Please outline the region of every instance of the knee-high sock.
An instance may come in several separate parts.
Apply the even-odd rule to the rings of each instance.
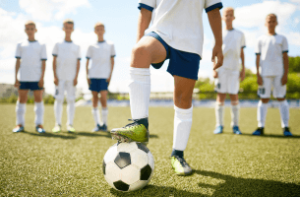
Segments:
[[[139,119],[148,117],[150,94],[150,69],[148,68],[132,68],[131,66],[130,71],[130,77],[129,90],[130,100],[131,114],[133,119]]]
[[[100,114],[98,108],[96,107],[97,108],[92,108],[92,112],[94,119],[96,125],[101,125]]]
[[[103,124],[106,124],[107,125],[108,112],[108,108],[102,108],[102,118]]]
[[[26,104],[22,104],[18,101],[17,100],[16,109],[16,124],[18,125],[22,124],[21,125],[25,126],[25,120],[24,116],[26,111]]]
[[[192,125],[193,107],[192,107],[189,109],[181,109],[175,106],[174,107],[175,111],[174,124],[173,149],[180,151],[184,151],[186,148],[190,133],[190,132]]]
[[[282,128],[287,127],[288,127],[289,121],[289,106],[287,101],[285,100],[280,102],[279,101],[279,106],[281,117],[281,122]]]
[[[54,107],[55,119],[56,117],[56,123],[57,125],[61,125],[61,121],[63,106],[63,101],[61,100],[55,100]]]
[[[223,125],[224,119],[224,103],[218,103],[217,101],[215,108],[216,122],[216,126],[223,126],[224,124]]]
[[[265,121],[268,107],[268,103],[264,104],[264,103],[261,102],[263,101],[259,101],[258,105],[257,114],[258,127],[264,127],[265,125]]]
[[[240,105],[238,104],[236,105],[231,105],[231,113],[232,121],[231,126],[238,126],[239,118],[239,113]]]
[[[42,125],[43,123],[44,107],[43,101],[38,103],[36,101],[35,104],[35,108],[34,106],[35,116],[35,124],[38,125]]]
[[[75,101],[73,100],[69,100],[67,104],[67,112],[68,120],[67,124],[69,125],[73,125],[73,123],[75,112]]]

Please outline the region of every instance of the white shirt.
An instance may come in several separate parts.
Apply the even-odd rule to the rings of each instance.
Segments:
[[[139,8],[145,8],[151,11],[153,10],[152,19],[152,24],[147,32],[155,31],[170,47],[183,51],[197,54],[201,57],[203,49],[203,42],[204,38],[202,17],[203,9],[206,9],[206,13],[216,8],[223,8],[221,0],[139,0]]]
[[[286,37],[282,35],[274,34],[276,35],[264,35],[260,37],[259,38],[256,45],[255,53],[261,55],[260,62],[260,72],[261,76],[274,76],[283,75],[284,71],[283,57],[283,53],[288,52],[288,43]]]
[[[219,69],[226,69],[235,71],[239,71],[240,69],[240,65],[239,61],[241,54],[241,48],[245,48],[246,47],[245,42],[245,38],[244,34],[241,31],[234,29],[230,30],[224,30],[223,33],[223,47],[222,45],[224,58],[222,67]]]
[[[16,54],[17,55],[15,55],[17,59],[21,59],[21,62],[19,72],[19,81],[30,82],[36,82],[40,80],[42,72],[42,62],[43,60],[47,60],[46,47],[44,44],[41,44],[37,41],[29,41],[27,40],[22,42],[17,45]]]
[[[76,73],[77,65],[77,61],[81,59],[80,46],[73,43],[73,42],[61,41],[63,42],[56,43],[53,50],[52,54],[57,57],[56,68],[56,74],[59,80],[74,80]]]
[[[86,58],[92,60],[92,64],[89,68],[88,77],[91,78],[96,78],[100,79],[101,78],[105,79],[109,78],[111,71],[111,57],[113,57],[116,55],[115,52],[114,44],[106,41],[102,41],[104,42],[99,42],[90,46],[89,47],[87,51]]]

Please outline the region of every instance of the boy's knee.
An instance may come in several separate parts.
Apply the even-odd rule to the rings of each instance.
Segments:
[[[175,102],[176,106],[180,107],[181,108],[190,108],[192,103],[192,96],[187,94],[176,94],[174,100],[175,98]]]
[[[132,51],[133,55],[136,56],[140,56],[149,55],[150,53],[150,52],[147,48],[146,46],[140,45],[135,45],[135,46]]]

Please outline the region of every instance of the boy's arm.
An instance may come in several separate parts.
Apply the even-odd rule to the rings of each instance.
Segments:
[[[213,69],[215,70],[220,67],[222,66],[223,62],[222,43],[223,45],[222,34],[222,27],[221,16],[219,10],[220,9],[214,9],[214,10],[207,12],[211,28],[213,32],[215,40],[215,45],[213,49],[212,56],[212,62],[214,62],[214,67]],[[215,58],[217,57],[217,62],[215,62]]]
[[[89,60],[91,59],[87,58],[86,63],[86,75],[88,84],[89,86],[91,82],[88,76],[88,74],[89,68],[88,70],[89,64]]]
[[[44,77],[46,64],[46,60],[42,60],[42,71],[40,80],[38,84],[40,88],[44,87]]]
[[[257,81],[258,85],[262,86],[263,85],[263,81],[259,71],[260,63],[260,57],[261,55],[260,54],[256,54],[256,63],[257,77]]]
[[[282,77],[281,81],[282,85],[286,85],[286,84],[288,80],[288,76],[289,60],[288,53],[286,52],[284,52],[283,55],[284,71],[283,77]]]
[[[241,51],[241,58],[240,56],[242,64],[242,69],[240,73],[240,78],[242,82],[245,78],[245,60],[244,49],[242,46]]]
[[[20,58],[17,58],[15,68],[15,84],[14,85],[17,89],[20,85],[20,82],[19,82],[17,77],[20,66],[21,60],[20,62]]]
[[[56,72],[56,65],[57,67],[56,62],[57,57],[55,56],[53,56],[53,69],[54,79],[54,83],[57,87],[58,85],[58,78]]]
[[[144,8],[141,8],[140,14],[139,15],[138,24],[137,41],[138,42],[144,35],[145,30],[148,28],[151,21],[152,15],[152,11],[148,10]]]
[[[73,85],[76,86],[78,82],[77,80],[80,68],[80,59],[77,60],[76,74],[74,80]]]
[[[109,85],[111,79],[114,66],[114,57],[111,57],[111,70],[109,78],[108,77],[107,81]]]

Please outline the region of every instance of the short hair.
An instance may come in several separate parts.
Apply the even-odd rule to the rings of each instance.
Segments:
[[[104,29],[105,27],[105,25],[101,22],[97,22],[94,27],[95,28],[98,26],[103,26]]]
[[[233,7],[226,7],[225,9],[224,7],[223,13],[225,13],[227,11],[232,11],[233,12],[233,16],[235,11]]]
[[[25,28],[27,25],[34,25],[32,26],[36,27],[36,25],[34,21],[29,20],[29,22],[28,20],[25,24]]]
[[[272,13],[271,13],[267,15],[266,18],[271,17],[275,17],[277,21],[277,17],[278,18],[276,14]]]
[[[63,21],[63,25],[68,24],[72,24],[74,27],[74,21],[71,19],[66,19]]]

